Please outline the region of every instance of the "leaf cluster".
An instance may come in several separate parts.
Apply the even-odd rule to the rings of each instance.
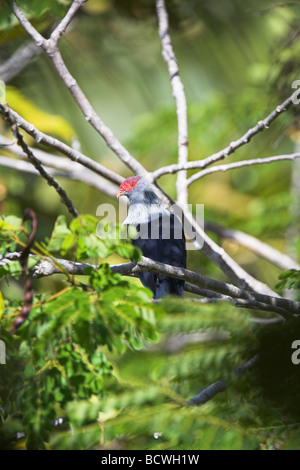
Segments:
[[[107,358],[107,352],[115,351],[122,352],[128,348],[140,348],[146,340],[156,340],[155,322],[155,305],[151,303],[151,295],[148,290],[123,279],[120,275],[112,273],[107,263],[101,263],[98,269],[90,268],[86,274],[87,284],[68,277],[66,287],[59,291],[36,295],[34,305],[29,317],[13,338],[6,332],[20,309],[20,303],[5,301],[1,327],[1,334],[7,344],[7,367],[1,367],[1,381],[0,390],[2,419],[11,421],[15,427],[16,418],[26,435],[26,444],[28,448],[43,447],[58,409],[62,412],[70,400],[89,399],[94,395],[102,396],[112,384],[116,383],[112,364]],[[69,229],[61,218],[56,224],[48,245],[53,250],[74,249],[80,259],[90,256],[104,257],[115,251],[125,256],[139,256],[126,241],[101,241],[94,234],[95,220],[88,216],[81,216],[78,220],[72,221]],[[20,220],[15,220],[16,224],[12,225],[12,219],[2,217],[1,224],[2,252],[12,248],[11,239],[21,242],[19,236],[22,231]],[[1,276],[10,276],[19,278],[22,273],[19,261],[2,266]],[[8,423],[4,428],[4,441],[8,437],[11,427]],[[65,241],[72,237],[72,245]],[[43,257],[45,249],[38,254]],[[54,256],[46,250],[46,255]],[[37,247],[43,247],[36,242]]]

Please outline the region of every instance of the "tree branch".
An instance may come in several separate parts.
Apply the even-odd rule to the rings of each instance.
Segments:
[[[148,172],[127,150],[117,139],[109,127],[107,127],[95,111],[87,98],[66,66],[57,46],[58,36],[61,29],[58,24],[58,34],[53,38],[46,40],[31,24],[19,8],[14,0],[13,2],[13,11],[20,23],[26,31],[34,40],[38,46],[43,48],[53,63],[58,74],[71,94],[81,110],[85,118],[103,138],[107,145],[119,158],[119,159],[135,173],[141,176],[146,176]],[[75,8],[80,6],[84,3],[83,0],[74,0],[69,11],[72,9],[72,17]]]
[[[203,240],[203,247],[196,242],[194,243],[197,249],[199,250],[213,262],[222,270],[235,282],[242,287],[248,287],[253,290],[256,290],[274,295],[276,295],[272,290],[262,283],[258,281],[251,276],[244,270],[220,247],[209,238],[195,220],[192,214],[185,208],[180,208],[188,222]],[[124,178],[84,155],[60,141],[41,132],[32,125],[23,119],[19,114],[7,107],[2,106],[5,110],[8,109],[16,121],[18,126],[34,137],[35,141],[39,143],[43,143],[49,147],[54,148],[65,154],[72,160],[77,162],[115,183],[121,184]],[[166,205],[173,203],[168,196],[159,189],[159,193]],[[114,196],[114,191],[109,194]]]
[[[0,103],[0,111],[4,119],[7,120],[10,124],[13,134],[17,140],[18,145],[20,146],[27,156],[30,162],[47,182],[50,186],[54,187],[54,188],[59,195],[63,204],[67,207],[69,213],[74,217],[78,217],[78,212],[74,207],[72,201],[68,198],[67,194],[56,180],[50,175],[46,171],[43,167],[38,159],[37,159],[24,141],[22,135],[19,131],[14,119],[11,115],[7,109],[5,112],[5,108]]]
[[[26,68],[28,64],[32,62],[36,56],[37,56],[41,53],[41,49],[32,41],[27,41],[26,43],[21,45],[12,55],[10,58],[0,65],[0,76],[5,83],[7,83],[20,74],[24,68]]]
[[[229,239],[233,240],[239,244],[249,249],[253,252],[262,257],[266,259],[275,265],[285,270],[294,269],[300,270],[300,264],[293,260],[293,259],[267,244],[252,236],[248,234],[238,230],[229,229],[225,228],[213,223],[209,223],[205,222],[205,230],[211,231],[215,233],[222,238]]]
[[[231,284],[225,283],[211,279],[189,270],[153,261],[153,260],[143,257],[138,263],[132,262],[122,264],[112,265],[110,267],[113,272],[128,276],[135,276],[141,272],[154,272],[178,278],[193,285],[186,284],[185,290],[199,295],[203,295],[213,298],[217,298],[231,302],[236,306],[243,308],[274,312],[279,314],[286,319],[292,316],[300,313],[300,302],[298,302],[280,297],[275,297],[239,288]],[[64,272],[58,267],[60,266],[71,275],[84,275],[85,268],[90,267],[98,270],[98,266],[87,263],[80,263],[62,259],[56,259],[54,264],[51,259],[45,258],[36,265],[31,271],[31,275],[36,278],[58,274]],[[19,258],[20,253],[8,253],[0,262],[0,266]]]
[[[187,111],[187,105],[184,91],[184,87],[180,78],[178,64],[174,52],[169,32],[169,25],[168,16],[164,0],[156,0],[156,6],[159,28],[159,33],[162,44],[162,55],[168,67],[173,93],[176,105],[178,128],[178,165],[184,165],[188,159],[188,134]],[[182,171],[178,172],[176,185],[177,193],[177,201],[183,206],[187,204],[188,200],[187,180],[186,182],[187,173],[185,169]]]
[[[219,393],[225,391],[227,388],[227,384],[224,380],[220,379],[208,387],[204,389],[197,395],[189,400],[187,404],[198,406],[203,405]],[[238,375],[242,374],[248,370],[255,366],[259,359],[259,355],[255,355],[249,360],[245,363],[237,368],[234,372]]]
[[[67,12],[65,16],[60,22],[53,32],[52,32],[50,37],[51,41],[57,45],[59,40],[64,33],[78,10],[80,8],[88,1],[86,0],[74,0]]]
[[[154,272],[178,278],[205,289],[217,292],[235,298],[249,300],[254,300],[269,305],[281,308],[290,312],[286,317],[292,316],[292,314],[300,314],[300,303],[279,297],[275,297],[244,289],[242,289],[233,285],[211,279],[189,270],[157,262],[154,261],[148,258],[142,257],[142,260],[138,262],[132,270],[130,265],[129,268],[129,272],[133,273],[146,272]]]
[[[83,182],[89,186],[93,187],[114,199],[115,199],[119,190],[119,186],[111,183],[89,169],[82,167],[81,163],[73,162],[66,158],[56,155],[50,154],[39,149],[31,149],[42,164],[47,172],[53,175]],[[25,161],[14,158],[5,157],[0,155],[0,166],[11,168],[19,171],[38,175],[39,173],[31,164]],[[7,148],[9,140],[2,136],[1,135],[0,147],[5,146],[6,150],[23,159],[27,157],[22,150],[16,144],[10,144],[9,148]]]
[[[188,179],[187,184],[190,185],[197,180],[203,177],[216,172],[225,172],[234,169],[239,169],[246,166],[251,166],[259,164],[269,164],[274,162],[290,160],[294,160],[300,157],[300,153],[294,153],[292,154],[282,155],[263,158],[259,158],[226,164],[222,165],[218,165],[208,169],[198,172],[193,175]]]
[[[185,218],[190,227],[197,233],[197,236],[193,243],[196,248],[215,264],[235,283],[242,288],[253,290],[273,296],[278,296],[273,290],[263,283],[254,278],[248,273],[237,263],[232,259],[224,249],[217,244],[208,236],[190,211],[182,209]],[[199,238],[202,242],[202,244],[199,243]]]
[[[103,165],[86,156],[77,150],[74,149],[61,141],[38,130],[35,126],[24,119],[16,112],[7,106],[0,105],[6,113],[8,110],[15,120],[18,126],[24,130],[30,135],[32,136],[37,143],[42,143],[51,148],[53,148],[59,151],[75,162],[77,162],[94,172],[102,176],[112,182],[120,185],[124,179],[124,178],[113,171],[108,169]]]
[[[199,160],[185,163],[181,165],[177,164],[169,165],[158,169],[151,173],[151,181],[155,181],[162,176],[166,174],[173,174],[179,171],[183,170],[204,169],[216,162],[227,157],[240,147],[248,143],[251,139],[253,137],[265,129],[269,128],[270,124],[281,114],[286,111],[296,100],[300,98],[300,88],[291,95],[282,103],[273,110],[265,119],[260,121],[253,127],[248,130],[241,138],[236,141],[232,142],[224,149],[206,158]],[[273,156],[268,158],[274,158]]]

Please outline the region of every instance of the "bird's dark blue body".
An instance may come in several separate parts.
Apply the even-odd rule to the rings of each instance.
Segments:
[[[136,227],[139,234],[137,238],[132,240],[133,244],[141,249],[144,256],[156,261],[174,266],[186,268],[186,255],[185,238],[181,223],[173,214],[160,215],[160,216],[147,224],[141,224]],[[159,298],[166,295],[178,295],[183,297],[183,293],[184,281],[163,275],[151,272],[141,272],[139,277],[144,286],[152,290],[155,298]],[[144,235],[149,235],[145,238],[142,238]]]
[[[129,208],[128,215],[123,224],[136,227],[138,234],[132,241],[134,245],[140,248],[144,256],[158,262],[178,267],[186,268],[186,250],[185,237],[182,225],[179,218],[164,208],[160,199],[155,192],[154,189],[147,181],[140,177],[130,177],[121,184],[119,196],[126,195],[129,200]],[[164,275],[151,272],[143,272],[138,275],[143,285],[152,290],[155,298],[161,298],[162,296],[174,294],[183,297],[183,293],[184,281]]]

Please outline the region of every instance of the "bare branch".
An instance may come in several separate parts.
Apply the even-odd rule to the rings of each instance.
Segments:
[[[67,158],[56,155],[50,154],[39,149],[34,149],[30,148],[30,150],[34,152],[36,156],[44,166],[47,172],[53,175],[59,176],[74,180],[81,181],[89,186],[93,187],[114,199],[116,199],[119,190],[119,186],[111,183],[92,171],[84,167],[79,163],[71,161]],[[37,170],[29,163],[15,158],[11,158],[0,155],[0,166],[6,167],[33,174],[39,174]],[[0,136],[0,148],[3,146],[10,152],[23,159],[27,157],[19,146],[13,143],[9,144],[9,140],[3,136]]]
[[[25,120],[16,112],[7,106],[4,106],[5,110],[9,110],[10,114],[13,116],[18,126],[24,130],[34,138],[37,143],[42,143],[51,148],[53,148],[59,151],[75,162],[77,162],[94,172],[106,178],[110,181],[119,185],[125,179],[113,171],[108,169],[104,166],[64,143],[59,140],[40,131],[32,124]]]
[[[164,0],[156,0],[156,7],[159,26],[159,32],[162,44],[162,54],[168,67],[173,94],[176,104],[178,127],[178,165],[184,165],[188,159],[188,134],[187,111],[187,105],[184,91],[184,87],[180,78],[178,64],[174,52],[169,32],[169,25],[168,16]],[[184,170],[179,172],[178,172],[176,185],[177,191],[177,199],[180,204],[186,205],[188,201],[187,181],[186,183],[187,172]]]
[[[285,270],[291,269],[295,269],[300,270],[300,264],[298,263],[288,256],[282,253],[276,249],[254,237],[248,234],[238,230],[229,229],[225,228],[213,223],[205,223],[205,229],[213,232],[220,236],[221,238],[230,239],[235,241],[241,245],[248,248],[253,252],[266,259],[281,268]]]
[[[10,58],[0,65],[0,76],[5,83],[7,83],[20,74],[42,51],[40,47],[33,41],[28,41],[23,44],[14,52]],[[66,29],[70,22],[73,16],[81,5],[80,4],[81,2],[77,0],[70,8],[66,15],[51,35],[52,40],[57,42],[61,36],[61,35],[65,33]],[[83,4],[86,0],[83,0]]]
[[[93,187],[102,192],[110,197],[115,199],[118,192],[118,186],[112,184],[87,169],[83,169],[80,164],[69,161],[68,159],[48,154],[39,150],[35,150],[35,154],[44,166],[44,168],[50,175],[62,177],[82,182],[91,187]],[[0,154],[0,166],[13,169],[15,170],[40,176],[40,174],[30,163],[23,160],[1,156]]]
[[[42,47],[44,50],[46,47],[47,41],[31,24],[23,13],[19,8],[14,0],[13,0],[12,4],[12,8],[15,15],[25,30],[32,38],[38,47]]]
[[[17,170],[24,173],[28,173],[41,176],[40,175],[39,171],[30,163],[23,160],[13,159],[9,157],[1,156],[0,154],[0,166]],[[46,170],[48,174],[58,176],[67,176],[65,172],[48,167],[44,166],[45,172]]]
[[[248,300],[244,299],[234,298],[225,295],[214,293],[216,292],[205,290],[210,293],[210,294],[202,299],[188,299],[189,301],[194,302],[203,302],[204,300],[208,303],[223,302],[228,302],[238,308],[242,308],[254,310],[265,311],[280,314],[283,320],[288,316],[289,312],[285,309],[264,303],[253,300]],[[186,285],[184,290],[195,294],[202,295],[200,292],[206,289],[201,289],[196,286]]]
[[[277,295],[272,290],[252,277],[244,270],[220,247],[208,237],[194,219],[192,214],[188,211],[183,209],[184,216],[188,221],[196,232],[203,238],[204,242],[203,247],[196,243],[196,248],[198,249],[221,269],[235,282],[241,287],[248,288],[273,295]],[[79,163],[112,181],[120,185],[124,178],[84,155],[60,141],[41,132],[32,125],[26,121],[14,111],[10,110],[18,125],[32,136],[39,143],[43,143],[58,150],[63,153],[71,159]],[[166,194],[159,190],[160,195],[163,199],[165,204],[174,204]],[[114,190],[109,193],[114,197]]]
[[[188,283],[192,284],[192,286],[186,285],[186,290],[198,294],[208,296],[230,301],[236,306],[244,308],[256,309],[275,312],[280,314],[284,318],[288,318],[296,314],[300,314],[300,302],[294,301],[280,297],[269,296],[264,294],[239,288],[234,285],[211,279],[189,270],[153,261],[153,260],[143,257],[138,263],[132,262],[110,266],[112,271],[127,276],[134,276],[141,272],[154,272],[181,279]],[[39,277],[57,274],[62,272],[57,266],[62,266],[69,274],[76,275],[83,275],[86,267],[98,268],[98,266],[87,263],[80,263],[62,259],[56,259],[56,264],[50,259],[45,258],[32,269],[32,277]],[[8,253],[0,262],[0,266],[9,263],[11,260],[18,259],[20,253]]]
[[[30,23],[14,1],[13,2],[13,10],[20,23],[29,35],[33,38],[37,45],[43,48],[53,63],[59,75],[81,110],[85,118],[103,138],[109,148],[118,156],[120,160],[136,174],[143,176],[147,176],[147,172],[143,165],[137,161],[117,139],[109,127],[107,127],[95,111],[87,98],[66,66],[58,49],[56,40],[48,39],[47,41]]]
[[[143,272],[155,272],[184,280],[199,287],[220,293],[235,298],[249,300],[254,300],[262,303],[281,308],[290,312],[286,317],[300,313],[300,302],[296,302],[279,297],[275,297],[244,289],[239,288],[231,284],[224,283],[211,279],[189,270],[157,262],[154,261],[148,258],[143,257],[130,272],[134,273]]]
[[[173,174],[179,171],[183,170],[204,169],[216,162],[216,161],[221,160],[227,157],[240,147],[248,143],[251,139],[251,138],[265,129],[269,128],[270,125],[279,115],[288,110],[288,108],[300,98],[300,90],[297,90],[291,95],[265,118],[265,119],[258,122],[257,125],[251,128],[239,139],[231,143],[224,149],[204,159],[188,162],[182,165],[174,164],[159,168],[151,174],[151,180],[155,181],[162,176],[166,174]]]
[[[53,32],[52,33],[50,39],[56,44],[57,44],[60,38],[65,32],[68,26],[72,20],[76,13],[78,9],[82,7],[87,1],[88,0],[74,0],[72,3],[65,16],[60,22]]]
[[[15,121],[13,117],[9,112],[4,106],[0,104],[0,111],[4,119],[10,123],[12,131],[17,140],[18,145],[20,146],[27,156],[30,162],[38,171],[42,177],[46,180],[49,185],[53,187],[59,195],[62,203],[66,206],[69,212],[74,217],[78,217],[78,212],[74,207],[72,201],[68,197],[66,193],[57,181],[50,175],[46,171],[38,159],[37,159],[24,141],[22,135],[19,131]]]
[[[219,160],[221,160],[227,157],[240,147],[246,144],[257,134],[269,128],[272,122],[282,113],[287,111],[290,106],[293,105],[300,96],[300,90],[297,90],[291,95],[282,103],[275,108],[264,120],[260,120],[255,126],[251,128],[239,139],[229,144],[226,148],[215,154],[203,160],[205,166],[201,168],[209,166]]]
[[[202,405],[206,403],[216,395],[221,392],[225,391],[227,388],[227,384],[224,380],[220,379],[208,387],[203,390],[197,395],[189,400],[187,404],[198,406]],[[250,369],[256,365],[259,359],[259,355],[255,355],[249,360],[245,363],[237,368],[234,372],[239,375]]]
[[[41,50],[33,41],[29,41],[23,44],[14,52],[10,58],[0,65],[0,76],[5,83],[7,83],[20,74],[34,59],[37,56],[41,53]]]
[[[274,162],[290,160],[294,160],[300,157],[300,153],[294,153],[292,154],[282,155],[263,158],[259,158],[226,164],[222,165],[218,165],[208,169],[199,172],[193,175],[188,179],[187,184],[189,185],[201,178],[210,174],[217,172],[224,172],[235,169],[239,169],[246,166],[251,166],[259,164],[269,164]]]
[[[273,290],[263,283],[254,278],[248,273],[236,262],[229,256],[227,252],[209,237],[190,211],[181,209],[187,222],[197,234],[197,236],[193,243],[196,248],[215,264],[235,283],[242,288],[248,289],[274,296],[278,296]],[[203,241],[202,246],[198,241],[199,237]]]

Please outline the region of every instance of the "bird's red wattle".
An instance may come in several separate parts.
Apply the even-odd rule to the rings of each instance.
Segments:
[[[118,197],[124,193],[128,192],[135,188],[138,182],[138,181],[142,178],[138,176],[128,177],[125,181],[124,180],[120,186],[120,191],[118,195]]]

